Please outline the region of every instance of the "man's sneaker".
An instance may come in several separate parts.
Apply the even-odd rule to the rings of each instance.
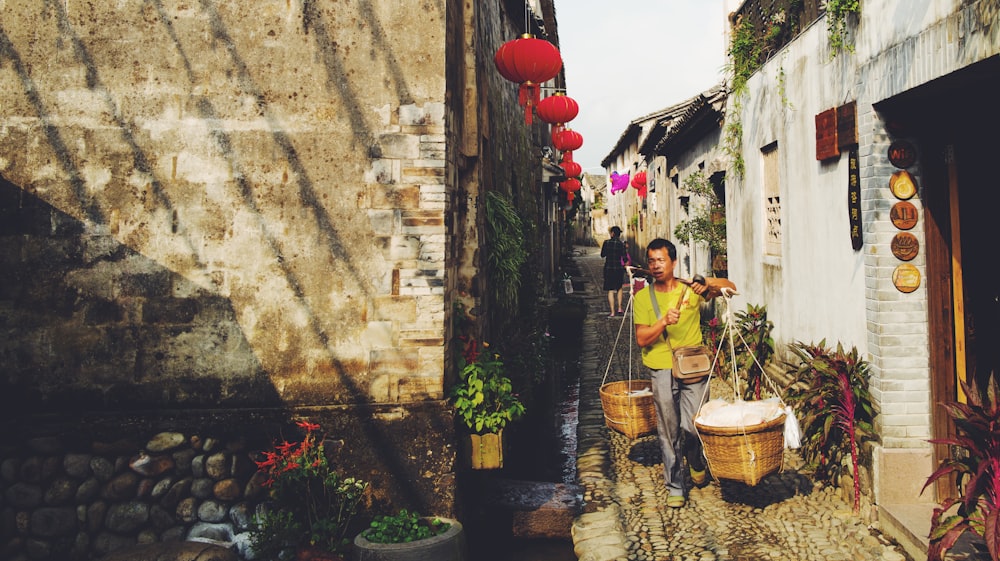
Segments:
[[[681,508],[685,505],[686,501],[684,496],[680,495],[668,495],[666,502],[667,506],[671,508]]]
[[[706,477],[706,470],[696,470],[691,467],[690,473],[693,484],[699,486],[705,483]]]

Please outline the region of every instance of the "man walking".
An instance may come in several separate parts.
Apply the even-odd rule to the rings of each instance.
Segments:
[[[668,489],[667,506],[674,508],[683,507],[686,501],[686,475],[683,470],[682,457],[686,457],[692,482],[696,485],[703,484],[706,477],[704,457],[693,419],[700,407],[708,382],[707,378],[694,382],[684,382],[674,378],[672,348],[701,345],[700,305],[705,299],[706,285],[692,282],[689,287],[674,277],[676,247],[669,241],[658,237],[647,244],[647,266],[655,281],[633,296],[633,310],[637,344],[642,348],[642,361],[650,370],[654,403],[657,414],[657,431],[663,458],[665,483]],[[654,308],[652,298],[656,298],[658,307]]]

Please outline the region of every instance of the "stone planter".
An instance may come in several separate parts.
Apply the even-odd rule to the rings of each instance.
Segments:
[[[464,530],[461,523],[456,520],[439,517],[439,519],[452,525],[445,533],[425,539],[406,543],[392,544],[375,543],[368,540],[360,534],[355,537],[353,561],[423,561],[427,560],[442,561],[465,561],[467,556]]]

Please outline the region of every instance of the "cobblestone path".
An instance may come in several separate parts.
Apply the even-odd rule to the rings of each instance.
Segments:
[[[577,481],[585,488],[585,511],[576,519],[573,529],[574,547],[579,561],[629,560],[634,561],[673,560],[726,561],[791,560],[808,561],[869,560],[906,561],[904,550],[864,522],[834,489],[816,485],[797,471],[802,462],[794,452],[786,451],[783,470],[752,487],[734,481],[712,481],[702,488],[693,489],[684,509],[667,508],[659,449],[654,435],[632,440],[606,428],[598,391],[608,370],[607,381],[627,379],[631,363],[631,377],[646,377],[639,355],[630,336],[629,324],[622,329],[623,318],[608,318],[606,294],[601,291],[602,262],[598,248],[578,247],[575,259],[579,274],[586,281],[583,296],[589,307],[583,330],[584,346],[582,359],[578,437]],[[732,391],[724,381],[712,379],[711,397],[726,397]],[[617,352],[611,353],[618,338]]]

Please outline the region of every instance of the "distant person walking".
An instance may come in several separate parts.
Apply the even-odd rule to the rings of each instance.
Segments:
[[[603,272],[603,288],[607,293],[610,312],[608,318],[625,315],[622,306],[622,289],[625,277],[625,264],[629,260],[627,242],[621,239],[622,229],[614,225],[610,230],[611,237],[602,244],[601,255],[605,260]]]

